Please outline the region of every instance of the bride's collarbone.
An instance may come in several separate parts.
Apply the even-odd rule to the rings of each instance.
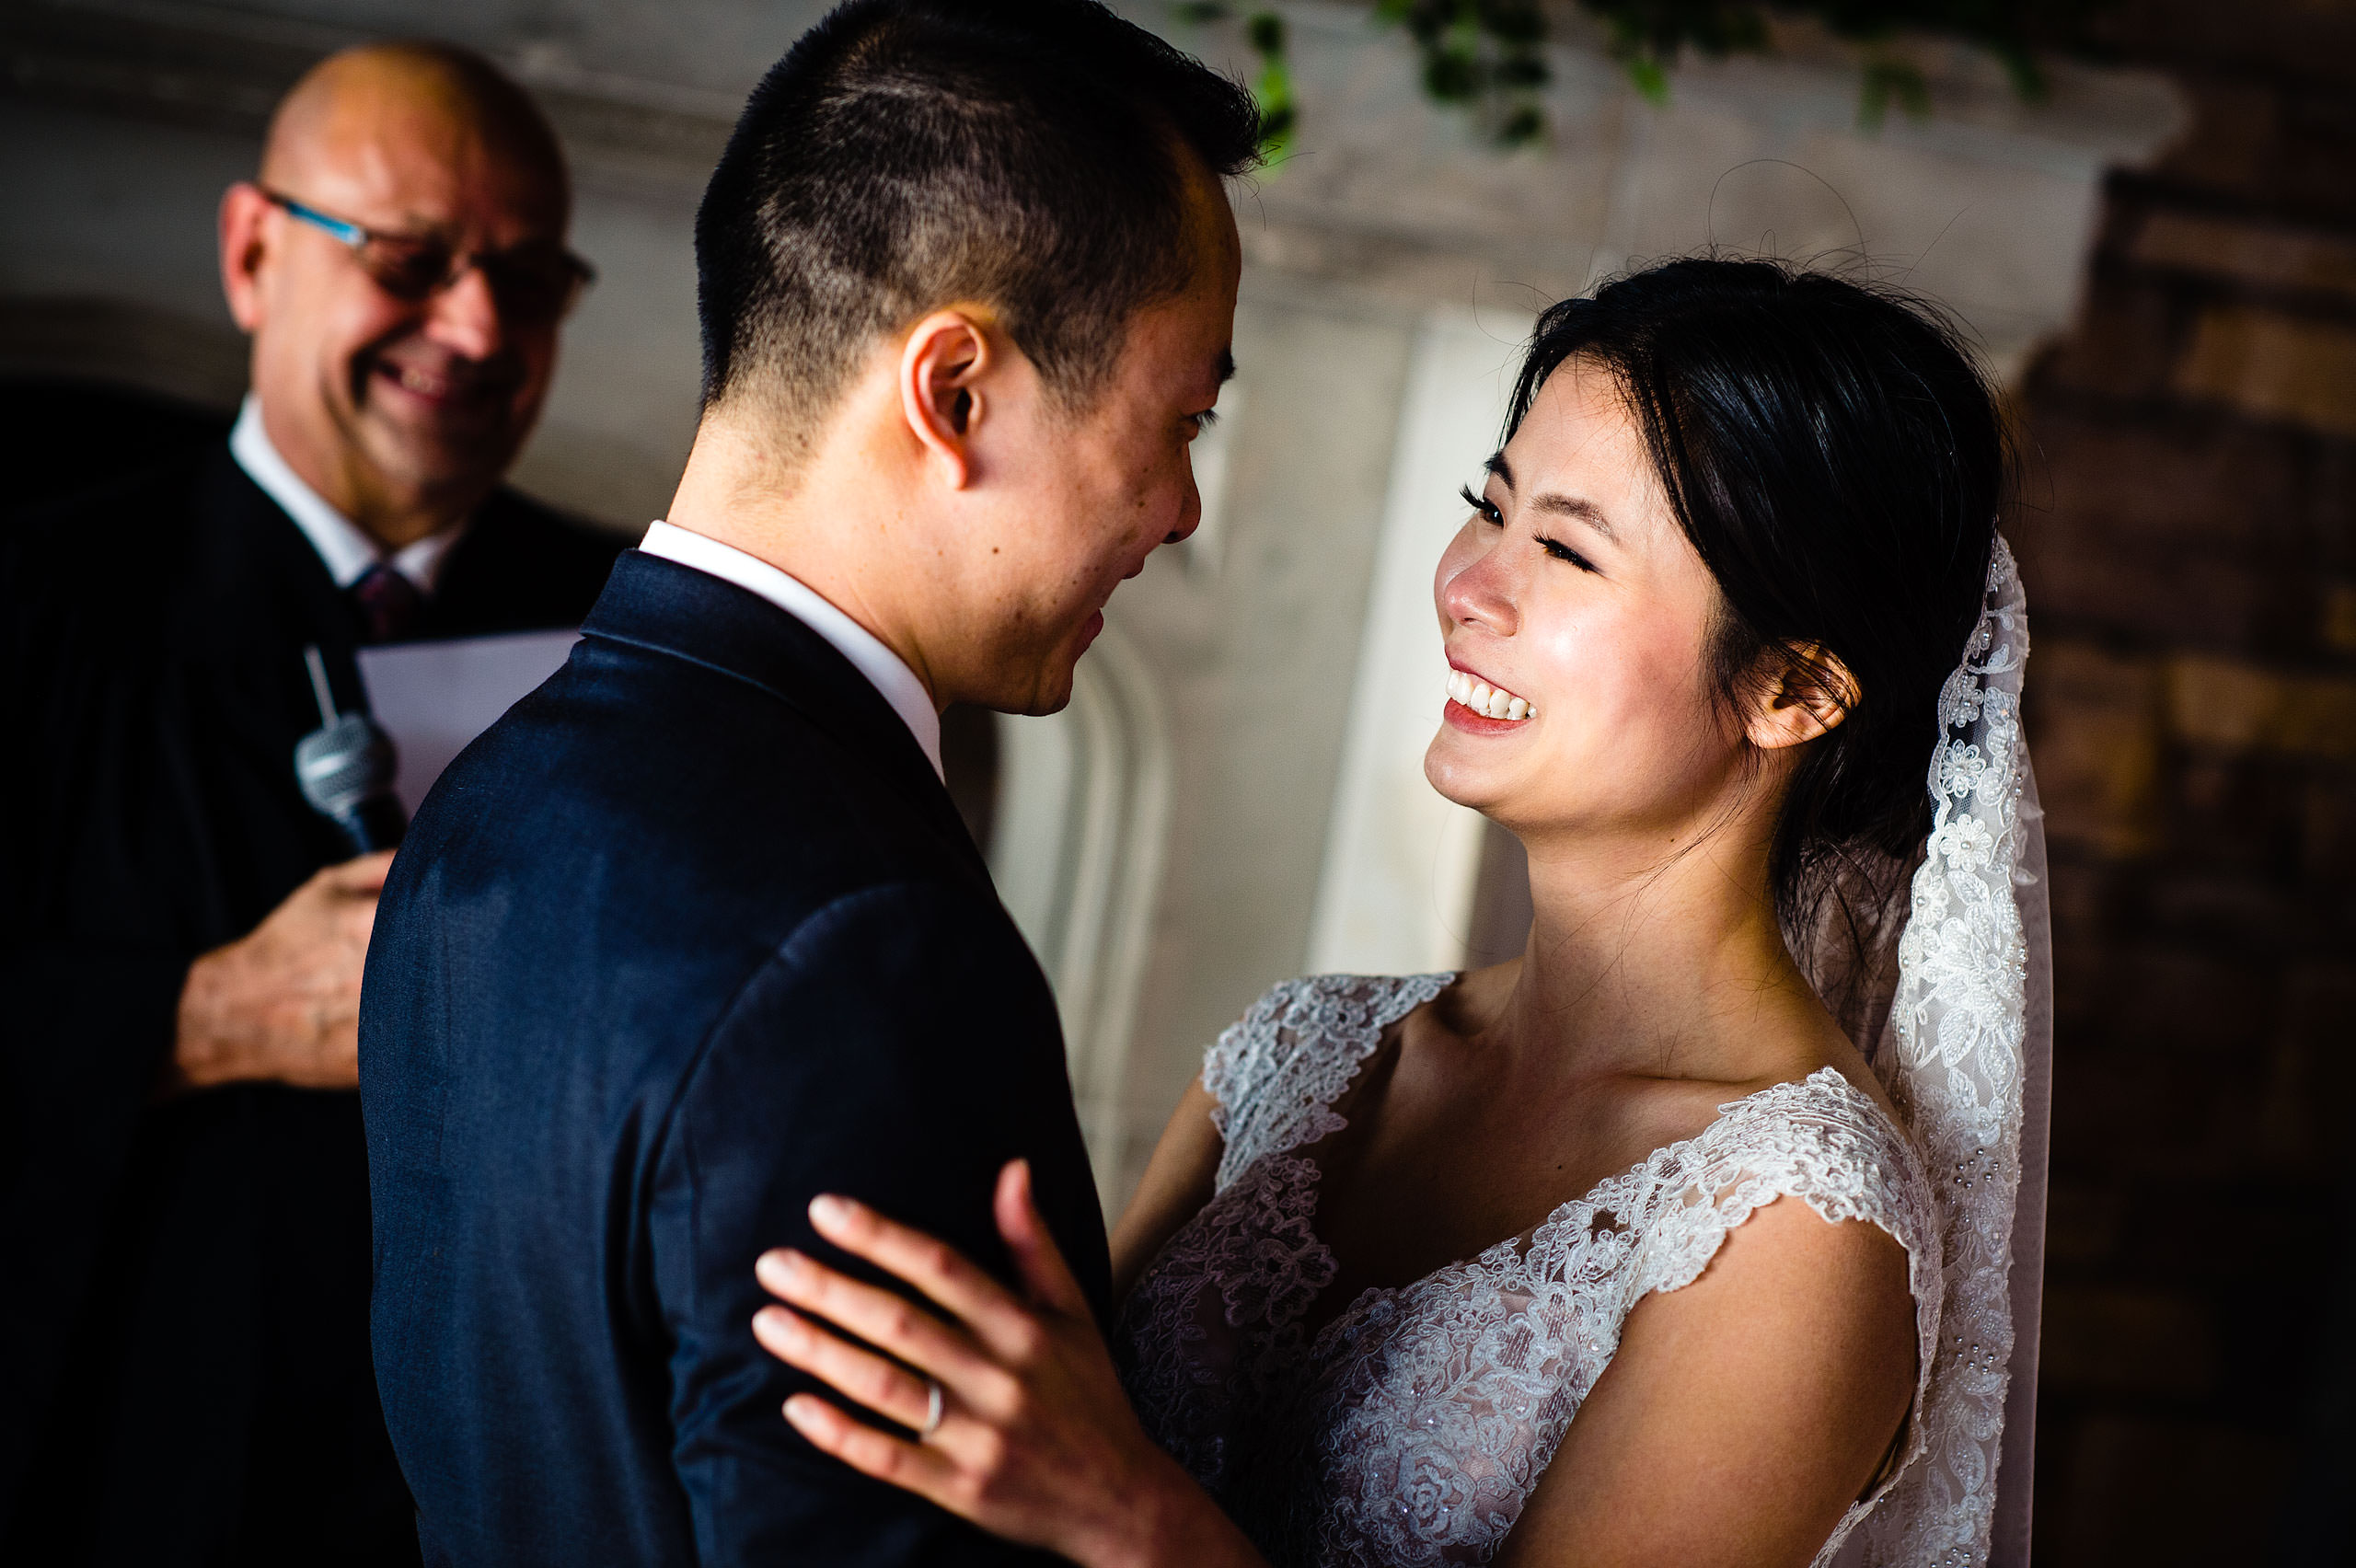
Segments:
[[[1613,1073],[1533,1083],[1483,1070],[1478,1052],[1460,1037],[1402,1028],[1388,1037],[1334,1107],[1345,1125],[1301,1151],[1319,1170],[1314,1229],[1336,1262],[1337,1276],[1318,1314],[1321,1319],[1369,1288],[1399,1289],[1508,1240],[1524,1240],[1557,1211],[1668,1147],[1700,1135],[1720,1117],[1721,1106],[1828,1064],[1794,1061],[1769,1077],[1739,1082]]]
[[[1508,1240],[1524,1240],[1557,1211],[1646,1160],[1656,1150],[1694,1136],[1716,1119],[1718,1105],[1748,1090],[1681,1080],[1600,1081],[1551,1094],[1530,1094],[1507,1085],[1403,1086],[1395,1052],[1386,1052],[1334,1106],[1345,1125],[1301,1151],[1319,1169],[1314,1229],[1338,1265],[1330,1304],[1353,1299],[1368,1288],[1399,1289]]]

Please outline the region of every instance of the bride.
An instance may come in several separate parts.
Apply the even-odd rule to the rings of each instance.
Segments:
[[[1527,847],[1535,923],[1519,960],[1463,974],[1311,978],[1277,985],[1211,1048],[1112,1239],[1118,1312],[1106,1343],[1010,1166],[996,1202],[1022,1296],[948,1250],[844,1197],[813,1205],[818,1233],[930,1298],[939,1314],[790,1251],[761,1259],[768,1348],[910,1434],[894,1435],[803,1393],[784,1412],[815,1447],[1001,1534],[1086,1564],[1625,1562],[1801,1564],[1850,1555],[1912,1564],[1987,1559],[2010,1337],[2005,1274],[2019,1164],[2026,943],[2015,887],[2029,823],[2015,711],[2026,632],[2009,553],[1995,533],[2006,467],[1992,395],[1947,328],[1893,294],[1771,263],[1684,259],[1623,279],[1542,317],[1519,379],[1507,434],[1435,576],[1449,698],[1425,766],[1435,789],[1506,826]]]

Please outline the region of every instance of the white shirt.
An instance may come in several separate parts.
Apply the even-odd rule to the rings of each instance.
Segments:
[[[351,588],[373,565],[387,564],[424,594],[433,594],[445,554],[463,531],[463,524],[444,529],[387,556],[379,544],[312,490],[284,460],[266,433],[257,397],[248,394],[230,437],[230,452],[248,476],[288,514],[312,545],[339,588]]]
[[[671,560],[732,582],[772,603],[810,628],[849,661],[875,687],[907,727],[937,773],[943,776],[939,714],[926,690],[909,668],[888,646],[809,586],[774,566],[732,546],[659,519],[652,524],[639,548],[644,553]]]

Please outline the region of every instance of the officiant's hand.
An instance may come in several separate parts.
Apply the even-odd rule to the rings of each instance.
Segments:
[[[384,850],[324,869],[294,892],[248,936],[204,955],[192,965],[179,1004],[175,1046],[159,1092],[166,1096],[239,1080],[271,1080],[309,1089],[357,1088],[357,1023],[362,975],[377,903],[393,855]]]
[[[1021,1300],[952,1248],[844,1197],[822,1196],[811,1205],[812,1224],[825,1239],[904,1280],[951,1315],[949,1322],[787,1248],[766,1252],[756,1264],[760,1283],[800,1311],[767,1307],[754,1319],[755,1334],[772,1354],[918,1435],[913,1441],[856,1421],[820,1397],[799,1393],[785,1402],[785,1416],[816,1447],[1018,1543],[1054,1551],[1088,1568],[1176,1562],[1197,1568],[1262,1561],[1206,1493],[1146,1435],[1130,1407],[1088,1305],[1033,1202],[1028,1164],[1015,1160],[999,1174],[995,1216],[1022,1281]],[[817,1326],[825,1318],[896,1360],[860,1348]]]

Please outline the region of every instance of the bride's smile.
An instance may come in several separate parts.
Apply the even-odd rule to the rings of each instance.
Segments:
[[[1525,698],[1507,690],[1501,683],[1491,683],[1477,672],[1452,665],[1447,691],[1454,711],[1449,720],[1474,733],[1503,733],[1536,716],[1535,707]],[[1509,726],[1502,730],[1484,727],[1500,724]]]
[[[1549,379],[1509,443],[1490,460],[1482,490],[1465,491],[1471,513],[1438,564],[1434,594],[1451,674],[1449,699],[1426,760],[1426,776],[1440,793],[1524,835],[1637,835],[1645,845],[1687,844],[1744,805],[1772,799],[1744,730],[1715,688],[1711,640],[1722,617],[1718,587],[1675,517],[1626,398],[1608,367],[1572,363]]]

